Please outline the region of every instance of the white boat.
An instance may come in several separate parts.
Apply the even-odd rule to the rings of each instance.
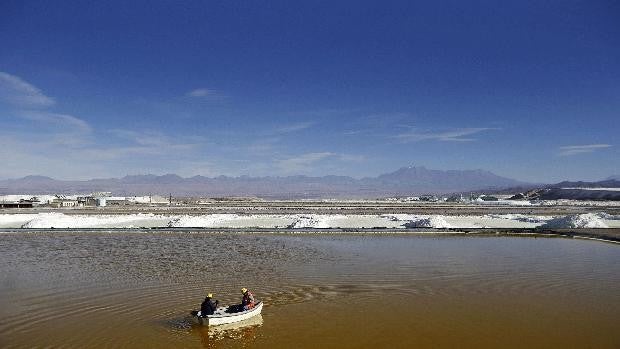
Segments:
[[[211,325],[209,326],[228,324],[237,322],[245,320],[261,314],[263,304],[262,300],[256,303],[254,308],[245,311],[232,313],[228,312],[226,307],[221,307],[217,308],[213,315],[208,315],[205,317],[201,317],[199,312],[192,312],[192,316],[195,323],[202,325]]]
[[[216,336],[228,335],[232,336],[236,331],[253,327],[257,327],[262,325],[263,323],[262,315],[260,314],[247,319],[242,321],[214,326],[208,326],[207,328],[209,336],[215,337]],[[199,327],[205,328],[205,326],[201,326]]]

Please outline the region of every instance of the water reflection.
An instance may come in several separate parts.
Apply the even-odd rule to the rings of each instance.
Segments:
[[[198,336],[203,347],[206,348],[214,348],[218,347],[218,344],[224,344],[223,342],[230,340],[235,341],[238,346],[246,347],[253,343],[258,338],[258,334],[263,323],[262,315],[260,314],[249,319],[235,323],[227,324],[216,326],[206,326],[194,324],[190,327],[190,332],[194,335]]]
[[[0,235],[0,348],[65,347],[85,348],[114,347],[159,348],[239,347],[312,349],[318,347],[373,348],[476,348],[569,347],[620,348],[620,333],[616,330],[620,304],[617,277],[620,273],[620,249],[615,245],[560,239],[438,237],[434,236],[298,235],[183,233],[129,233],[57,232]],[[197,306],[207,292],[214,291],[223,304],[237,303],[241,286],[248,286],[269,305],[265,314],[233,325],[213,327],[193,326],[187,312]]]

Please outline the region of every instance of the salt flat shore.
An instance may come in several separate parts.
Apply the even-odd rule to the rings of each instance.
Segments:
[[[127,214],[138,213],[197,214],[219,213],[226,214],[301,214],[305,213],[326,214],[344,213],[349,214],[390,214],[394,213],[411,214],[434,214],[451,215],[486,214],[529,214],[544,215],[577,214],[593,212],[604,212],[610,214],[620,214],[620,201],[587,201],[565,200],[549,200],[537,202],[521,201],[503,201],[499,203],[457,203],[435,202],[404,202],[363,200],[359,201],[325,201],[280,200],[276,201],[223,201],[211,202],[199,205],[188,205],[182,204],[170,206],[166,205],[111,205],[104,207],[89,207],[61,208],[39,207],[23,209],[0,209],[0,213],[26,213],[61,212],[65,214],[110,214],[123,213]]]
[[[29,209],[0,209],[0,229],[5,232],[53,229],[105,229],[151,230],[236,231],[240,232],[325,233],[361,232],[370,233],[422,233],[513,234],[544,234],[598,238],[610,241],[618,241],[618,230],[620,226],[620,202],[585,202],[559,201],[512,205],[367,201],[222,201],[203,205],[147,206],[131,205],[119,206],[67,208],[62,209],[41,207]]]
[[[118,233],[157,234],[176,233],[199,234],[228,234],[232,233],[245,234],[274,234],[343,235],[430,235],[453,236],[486,237],[514,237],[569,238],[591,240],[620,244],[620,228],[584,228],[562,229],[520,228],[412,228],[399,229],[379,228],[357,228],[353,229],[335,228],[204,228],[82,228],[78,229],[72,228],[0,228],[0,234],[44,233],[106,233],[111,234]]]

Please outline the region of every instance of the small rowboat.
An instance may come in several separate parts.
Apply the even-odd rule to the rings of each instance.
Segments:
[[[204,317],[199,316],[199,312],[192,311],[192,317],[195,323],[202,325],[210,325],[210,326],[227,324],[242,321],[253,317],[257,315],[261,314],[263,304],[262,300],[256,303],[254,308],[245,311],[237,312],[227,312],[228,308],[222,307],[217,308],[213,315],[208,315]]]

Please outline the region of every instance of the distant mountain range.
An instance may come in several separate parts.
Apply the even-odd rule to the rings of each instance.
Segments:
[[[611,176],[604,180],[592,182],[580,181],[565,181],[554,184],[550,184],[542,186],[523,186],[503,189],[490,192],[492,194],[510,194],[519,193],[512,197],[513,199],[532,200],[540,199],[543,200],[556,200],[560,199],[579,200],[603,200],[620,201],[620,180],[616,179],[619,176]]]
[[[31,193],[35,194],[86,193],[101,191],[109,191],[116,195],[171,194],[177,196],[205,196],[212,197],[235,196],[253,196],[265,198],[364,198],[428,194],[436,194],[471,191],[488,190],[532,185],[496,175],[491,172],[482,170],[435,170],[412,166],[400,168],[396,171],[378,176],[359,179],[346,176],[335,176],[311,177],[307,176],[265,177],[251,177],[247,176],[233,177],[222,176],[216,177],[197,176],[186,178],[173,174],[161,175],[132,175],[121,178],[95,179],[80,181],[58,180],[43,176],[28,176],[21,179],[0,180],[0,194],[12,194]]]
[[[555,189],[564,188],[615,188],[620,187],[620,178],[616,179],[614,177],[610,177],[604,180],[595,182],[579,181],[565,181],[555,184],[549,185],[546,187]]]

